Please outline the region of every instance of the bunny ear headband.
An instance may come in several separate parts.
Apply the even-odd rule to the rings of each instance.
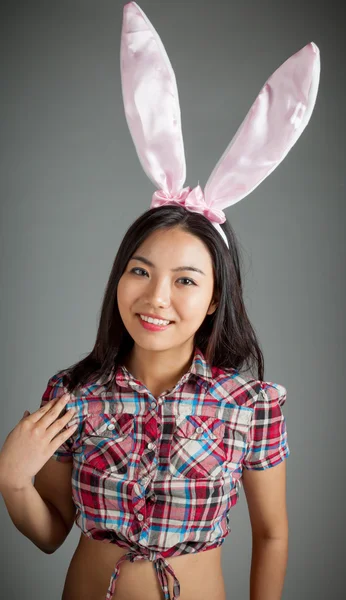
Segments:
[[[203,191],[198,184],[195,188],[183,187],[186,176],[186,167],[178,92],[174,72],[160,37],[144,13],[135,2],[130,2],[124,6],[121,40],[121,71],[122,89],[126,118],[141,164],[148,177],[158,189],[153,195],[150,208],[173,204],[180,205],[191,211],[205,215],[219,231],[228,247],[226,236],[219,224],[226,220],[223,210],[241,200],[253,191],[282,161],[298,139],[309,122],[316,100],[320,74],[320,57],[318,48],[312,41],[282,64],[266,82],[242,123],[212,172]]]

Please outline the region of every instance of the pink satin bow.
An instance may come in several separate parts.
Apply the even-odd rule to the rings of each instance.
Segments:
[[[203,191],[199,184],[195,188],[191,189],[189,186],[182,189],[180,193],[173,196],[171,196],[161,189],[154,192],[151,203],[150,208],[154,208],[166,205],[174,204],[183,206],[188,210],[202,214],[211,221],[219,224],[226,221],[225,213],[220,209],[214,208],[214,209],[206,204]]]

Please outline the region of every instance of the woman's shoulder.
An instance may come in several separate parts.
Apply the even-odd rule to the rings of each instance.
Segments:
[[[278,403],[282,406],[286,401],[287,391],[286,387],[279,383],[271,381],[263,381],[255,378],[248,372],[241,372],[234,368],[229,368],[211,367],[213,377],[212,382],[213,389],[219,392],[220,395],[231,395],[238,405],[245,405],[249,407],[257,402],[261,402]]]

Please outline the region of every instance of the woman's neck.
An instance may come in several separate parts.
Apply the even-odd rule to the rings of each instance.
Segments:
[[[125,359],[124,364],[128,370],[137,380],[141,381],[153,395],[155,397],[170,389],[172,389],[181,378],[189,369],[192,363],[194,352],[194,347],[190,345],[180,346],[176,348],[163,351],[149,351],[139,347],[135,344],[130,353]]]

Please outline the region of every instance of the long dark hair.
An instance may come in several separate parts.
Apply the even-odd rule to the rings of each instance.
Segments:
[[[214,296],[218,301],[218,307],[212,315],[207,315],[195,335],[195,344],[203,353],[209,365],[226,369],[234,368],[239,371],[245,368],[251,370],[257,364],[257,379],[263,380],[264,362],[263,355],[253,327],[250,322],[244,306],[239,244],[232,228],[227,220],[221,225],[229,244],[229,250],[220,235],[212,224],[204,215],[189,211],[182,207],[174,205],[169,205],[150,209],[143,214],[130,226],[123,239],[116,255],[105,291],[100,314],[98,330],[94,347],[88,355],[67,369],[68,377],[66,385],[71,393],[76,387],[94,383],[102,376],[107,376],[113,367],[119,365],[135,343],[122,322],[117,303],[117,286],[130,258],[138,248],[155,230],[178,227],[200,238],[209,250],[213,264],[214,278]]]

